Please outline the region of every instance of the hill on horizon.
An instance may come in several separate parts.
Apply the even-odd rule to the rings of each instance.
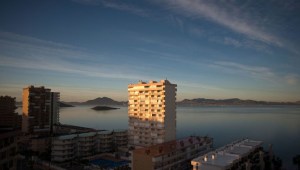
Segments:
[[[184,106],[188,106],[207,105],[299,105],[300,103],[296,102],[273,102],[265,101],[247,100],[242,100],[237,98],[223,99],[210,99],[200,98],[196,98],[194,99],[185,99],[179,102],[176,103],[179,105]]]
[[[222,99],[212,99],[200,98],[197,98],[193,99],[185,99],[181,101],[175,102],[180,106],[189,106],[208,105],[300,105],[300,101],[294,102],[272,102],[266,101],[246,100],[242,100],[238,98]],[[116,101],[110,98],[106,97],[99,97],[94,99],[83,102],[63,102],[65,103],[73,105],[127,105],[128,101]]]
[[[128,102],[120,101],[116,101],[110,98],[106,97],[100,97],[90,100],[88,100],[84,102],[63,102],[66,103],[73,105],[105,105],[103,106],[108,105],[126,105],[127,103]]]

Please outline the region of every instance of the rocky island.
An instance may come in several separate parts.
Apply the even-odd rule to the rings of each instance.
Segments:
[[[99,111],[102,110],[112,110],[119,109],[121,108],[117,108],[105,106],[96,106],[92,108],[91,109]]]
[[[59,102],[59,107],[75,107],[73,105],[67,104],[63,102]]]

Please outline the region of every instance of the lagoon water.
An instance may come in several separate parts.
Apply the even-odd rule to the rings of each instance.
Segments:
[[[207,135],[214,138],[214,146],[217,147],[224,145],[238,139],[247,137],[258,140],[264,141],[264,147],[267,151],[271,143],[273,147],[273,152],[283,160],[283,165],[286,169],[291,170],[296,169],[292,162],[292,157],[300,153],[300,107],[296,106],[253,106],[249,107],[233,106],[201,106],[197,107],[177,107],[177,138],[182,138],[191,135]],[[64,124],[69,124],[94,128],[111,130],[116,129],[128,129],[128,122],[127,107],[122,107],[118,110],[100,111],[89,109],[94,106],[77,106],[70,108],[61,108],[60,113],[60,122]]]

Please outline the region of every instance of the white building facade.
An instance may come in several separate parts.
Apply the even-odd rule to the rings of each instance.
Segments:
[[[136,146],[140,147],[149,146],[174,140],[176,139],[176,88],[177,84],[172,84],[167,80],[162,80],[158,82],[154,81],[147,82],[149,83],[140,81],[139,83],[135,84],[128,84],[128,98],[129,102],[128,104],[129,126],[129,146]]]
[[[97,131],[76,134],[64,135],[52,138],[51,156],[51,160],[55,162],[62,162],[71,160],[75,158],[79,158],[91,156],[100,153],[105,153],[115,151],[119,149],[127,146],[128,140],[127,130],[117,130],[115,131],[101,131],[95,132]]]

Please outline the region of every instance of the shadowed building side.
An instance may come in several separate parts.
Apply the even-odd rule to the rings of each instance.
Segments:
[[[15,98],[8,96],[0,96],[0,129],[4,129],[8,130],[15,129],[19,129],[21,126],[21,118],[15,110],[16,110]]]

